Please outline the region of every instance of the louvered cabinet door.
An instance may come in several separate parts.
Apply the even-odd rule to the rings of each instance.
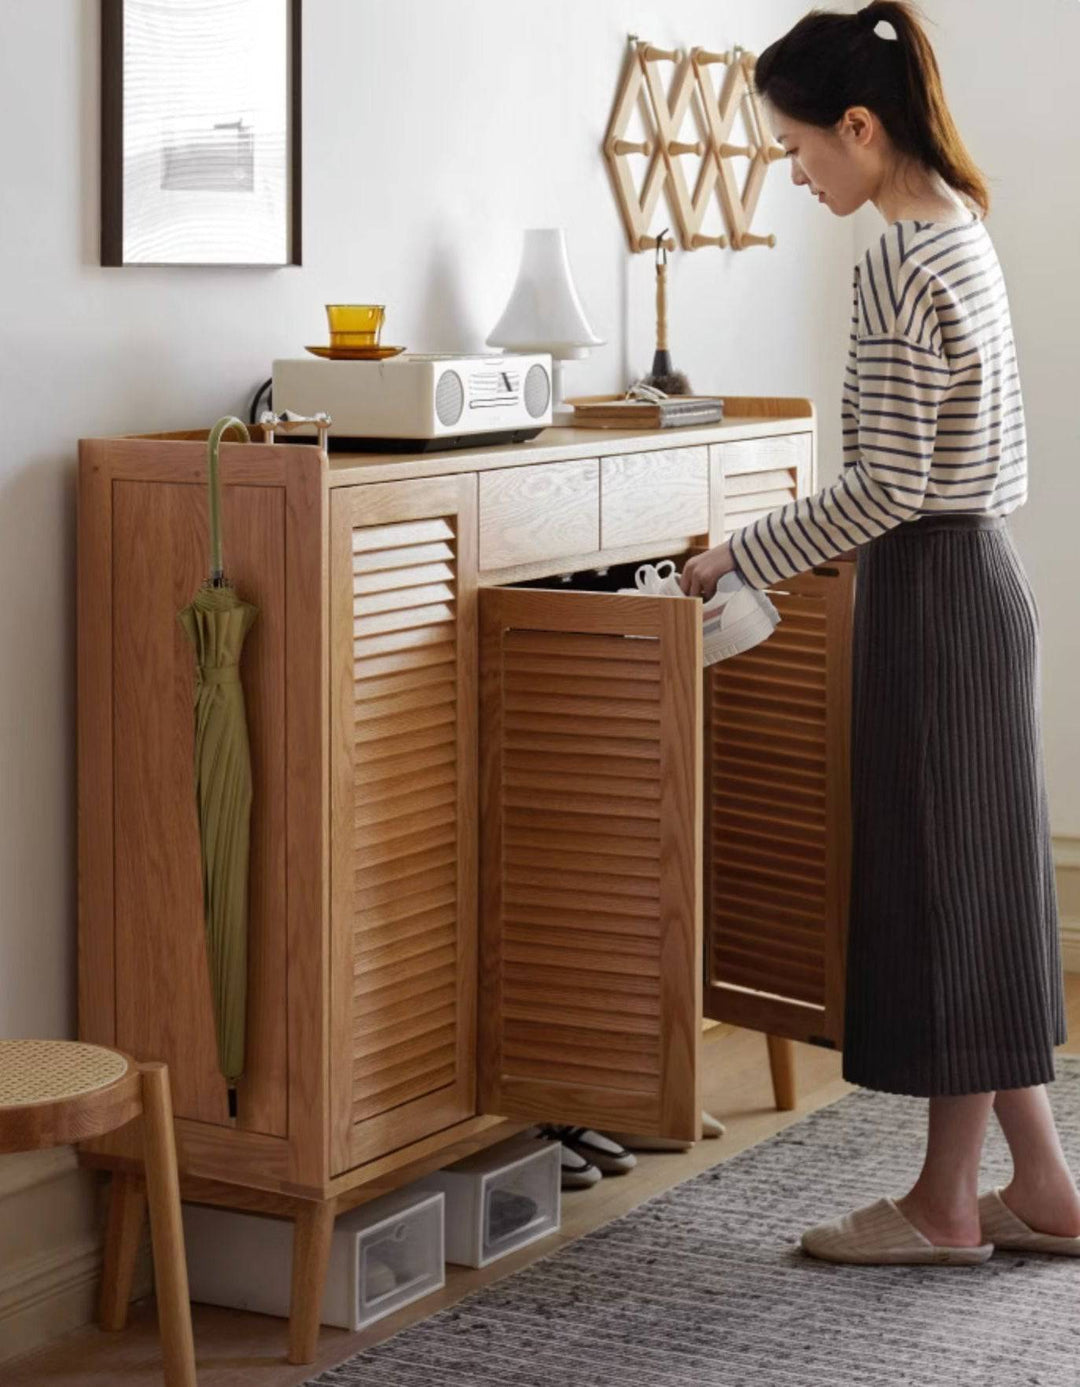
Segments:
[[[331,1005],[330,1050],[331,1173],[341,1172],[475,1114],[476,833],[476,477],[465,475],[343,488],[332,493],[330,574],[331,668]]]
[[[855,565],[833,561],[768,589],[782,620],[765,642],[708,668],[705,679],[705,1015],[766,1032],[841,1049],[843,1033],[844,962],[850,862],[850,625]]]
[[[481,1111],[514,1119],[560,1121],[689,1139],[700,1138],[702,723],[701,625],[698,604],[677,599],[580,591],[486,587],[480,589],[481,937],[478,1061]]]
[[[712,545],[720,544],[731,532],[754,522],[769,512],[813,490],[813,457],[814,435],[806,431],[709,445],[710,487],[710,536]]]

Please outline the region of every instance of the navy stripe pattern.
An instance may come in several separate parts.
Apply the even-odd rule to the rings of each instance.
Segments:
[[[728,536],[735,567],[748,584],[761,590],[869,541],[905,521],[926,513],[954,512],[1006,516],[1027,500],[1026,435],[1014,340],[1005,285],[994,247],[976,212],[965,225],[904,220],[892,223],[854,268],[850,344],[842,396],[843,469],[833,485],[777,508]]]
[[[868,1088],[920,1096],[953,1095],[1035,1085],[1054,1081],[1054,1047],[1067,1041],[1064,981],[1041,728],[1040,618],[1033,591],[1004,518],[948,515],[918,517],[858,550],[852,644],[851,800],[852,840],[842,1077]]]

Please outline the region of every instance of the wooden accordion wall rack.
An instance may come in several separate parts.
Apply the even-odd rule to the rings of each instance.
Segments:
[[[656,247],[659,238],[648,231],[661,191],[666,188],[671,213],[684,250],[715,246],[740,250],[753,245],[775,246],[775,235],[754,235],[749,228],[768,166],[786,155],[769,131],[752,83],[756,57],[736,45],[724,53],[694,47],[685,57],[681,50],[662,50],[632,35],[627,61],[603,147],[632,249],[635,253]],[[714,190],[718,196],[728,235],[702,235],[701,230]],[[750,143],[744,145],[729,144],[729,136],[740,108]],[[691,195],[682,160],[692,154],[701,158],[699,173]],[[646,138],[638,141],[626,138],[636,108],[640,110],[646,125]],[[741,192],[737,184],[731,161],[746,158],[751,163]],[[643,155],[648,160],[639,195],[630,160]],[[661,73],[665,64],[676,65],[670,95],[665,94]],[[710,69],[719,64],[727,65],[719,96]],[[692,110],[693,139],[683,138],[683,127]],[[665,237],[666,248],[674,250],[674,239]]]

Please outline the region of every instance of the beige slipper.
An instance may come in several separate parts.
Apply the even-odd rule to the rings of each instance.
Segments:
[[[872,1204],[806,1230],[801,1237],[801,1247],[811,1255],[831,1261],[866,1264],[919,1264],[974,1265],[986,1261],[994,1251],[994,1242],[968,1247],[958,1247],[934,1244],[908,1220],[892,1198],[884,1196]]]
[[[1065,1236],[1046,1233],[1035,1230],[1010,1209],[1001,1196],[1002,1186],[981,1193],[978,1203],[982,1236],[991,1240],[998,1248],[1044,1252],[1080,1256],[1080,1236]]]

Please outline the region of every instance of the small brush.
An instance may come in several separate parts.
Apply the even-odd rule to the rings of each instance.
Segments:
[[[667,252],[665,241],[668,232],[666,228],[657,238],[656,253],[656,305],[657,321],[656,348],[650,373],[644,377],[643,383],[663,391],[667,395],[689,395],[693,393],[689,380],[685,374],[673,369],[667,339]]]

